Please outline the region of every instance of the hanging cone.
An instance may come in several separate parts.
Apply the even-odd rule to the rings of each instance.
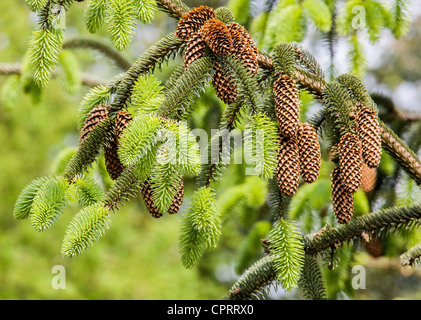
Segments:
[[[109,106],[101,105],[99,105],[95,107],[90,111],[89,115],[85,121],[83,128],[81,130],[79,138],[79,145],[83,144],[82,143],[86,138],[89,133],[95,128],[96,124],[105,119],[108,118],[109,114]]]
[[[360,186],[363,191],[367,193],[372,191],[374,188],[376,184],[377,178],[377,172],[376,168],[372,168],[368,167],[364,162],[363,164],[362,173],[362,177]]]
[[[104,151],[105,163],[107,171],[110,175],[111,179],[116,180],[124,170],[124,167],[119,158],[118,153],[118,146],[120,137],[124,130],[129,124],[132,119],[131,114],[125,111],[119,111],[116,118],[116,122],[114,130],[114,134],[109,144],[105,146]]]
[[[293,196],[298,188],[299,178],[299,156],[298,147],[295,139],[291,139],[283,137],[281,137],[279,154],[278,155],[278,160],[276,172],[277,181],[279,189],[283,195],[290,197]]]
[[[353,193],[357,191],[360,185],[362,176],[362,163],[363,165],[362,156],[361,144],[358,135],[348,132],[341,136],[338,148],[339,158],[339,164],[341,175],[342,184],[346,188],[348,192]]]
[[[312,125],[307,123],[302,123],[304,124],[300,124],[297,136],[297,140],[299,152],[300,166],[300,171],[303,178],[306,183],[311,183],[317,180],[319,176],[320,172],[321,160],[321,155],[320,146],[317,134],[315,130]]]
[[[274,89],[273,87],[275,102],[275,110],[280,131],[282,135],[289,138],[294,137],[297,133],[299,127],[300,119],[299,98],[298,89],[293,79],[286,75],[281,75],[274,83]]]
[[[151,183],[148,178],[142,185],[141,192],[144,203],[148,211],[152,217],[159,218],[163,215],[156,207],[153,200]],[[184,193],[184,183],[182,182],[180,186],[168,211],[169,214],[174,214],[178,213],[183,201]]]
[[[198,32],[197,32],[192,35],[192,37],[188,40],[187,45],[185,50],[184,63],[184,68],[187,69],[190,65],[192,63],[197,59],[203,56],[205,52],[207,47],[206,43]]]
[[[147,209],[151,216],[156,218],[160,218],[163,214],[159,212],[157,208],[155,207],[154,202],[152,196],[152,191],[151,184],[149,179],[147,179],[143,184],[141,188],[141,192],[144,203]]]
[[[379,166],[381,155],[381,141],[380,128],[376,112],[372,109],[364,105],[357,113],[355,120],[357,132],[361,142],[362,152],[363,161],[371,168],[375,168]]]
[[[231,30],[235,30],[239,32],[247,41],[249,46],[256,57],[259,55],[258,49],[254,41],[251,36],[248,32],[245,27],[242,26],[235,22],[233,22],[228,24],[227,23],[227,28]]]
[[[242,60],[250,74],[255,75],[258,71],[258,66],[257,55],[254,49],[251,45],[252,42],[254,46],[254,43],[247,32],[243,27],[236,23],[233,23],[226,26],[230,32],[233,46],[232,50],[232,54]]]
[[[214,72],[212,76],[212,84],[215,90],[216,94],[222,101],[228,105],[234,103],[237,99],[237,87],[234,81],[231,76],[227,75],[223,68],[219,63],[215,62],[213,66]]]
[[[369,241],[363,241],[363,245],[366,250],[368,254],[374,258],[377,258],[383,255],[384,254],[384,250],[382,242],[378,238],[374,238]]]
[[[215,18],[215,13],[213,8],[205,6],[201,6],[197,8],[194,8],[180,19],[178,26],[176,30],[176,36],[181,39],[188,39],[196,32],[202,27],[205,22],[210,19]]]
[[[215,19],[211,19],[206,21],[199,31],[200,34],[204,40],[213,52],[218,55],[227,55],[231,53],[232,47],[232,40],[230,32],[224,23],[219,20]]]
[[[168,213],[170,214],[174,214],[178,213],[183,202],[184,194],[184,184],[183,179],[179,188],[169,209],[168,208]]]
[[[352,193],[348,192],[342,183],[341,178],[340,167],[336,166],[332,172],[331,177],[332,204],[337,221],[341,224],[347,224],[351,219],[353,214],[354,206],[354,198]]]

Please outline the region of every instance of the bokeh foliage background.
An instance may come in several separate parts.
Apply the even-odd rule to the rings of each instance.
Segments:
[[[253,245],[259,253],[259,237],[264,236],[269,227],[266,223],[252,224],[265,211],[264,202],[267,195],[266,187],[253,177],[244,177],[244,167],[234,166],[226,173],[218,191],[222,212],[227,212],[218,248],[207,253],[196,268],[188,270],[182,266],[178,252],[178,229],[182,212],[176,216],[165,216],[157,220],[150,217],[140,200],[132,201],[114,214],[111,227],[98,243],[85,254],[70,261],[60,256],[60,248],[67,225],[78,210],[76,205],[69,208],[52,229],[44,233],[37,233],[27,221],[17,222],[12,217],[13,206],[19,193],[32,179],[50,174],[54,168],[55,160],[63,149],[77,146],[78,137],[77,122],[78,104],[90,87],[83,86],[75,92],[66,91],[62,80],[58,75],[42,93],[21,94],[11,104],[3,98],[0,107],[0,141],[2,148],[0,155],[0,299],[219,299],[225,294],[243,268],[240,264],[249,264],[254,255],[248,256],[249,261],[238,261],[242,248],[247,249],[246,240],[254,240]],[[351,255],[345,247],[340,254],[342,260],[350,260],[344,271],[337,267],[335,272],[324,271],[330,283],[337,283],[337,292],[345,293],[335,297],[346,297],[349,292],[349,266],[353,264],[367,265],[367,289],[355,292],[353,298],[360,299],[421,298],[419,268],[408,273],[400,268],[398,258],[400,247],[395,241],[390,247],[390,256],[373,259],[363,249],[359,255]],[[391,94],[405,90],[415,96],[419,86],[421,69],[420,58],[420,40],[421,20],[415,16],[408,36],[401,40],[394,40],[385,32],[377,45],[382,51],[368,57],[369,72],[366,76],[370,90]],[[28,11],[22,1],[0,1],[0,63],[20,63],[28,45],[28,41],[36,24],[36,16]],[[177,22],[158,12],[152,24],[138,26],[131,47],[122,53],[131,62],[160,37],[175,29]],[[75,54],[85,75],[105,84],[112,76],[122,72],[110,60],[95,52],[87,50],[76,50]],[[199,101],[194,116],[194,125],[209,130],[217,128],[222,107],[210,88]],[[84,27],[84,3],[75,3],[66,16],[66,38],[92,37]],[[64,265],[66,272],[66,290],[56,290],[51,286],[53,265]],[[315,54],[324,52],[326,46],[323,37],[311,31],[303,41]],[[312,204],[321,210],[330,199],[328,186],[322,183]],[[396,201],[406,204],[421,201],[419,192],[404,190]],[[225,5],[227,1],[185,1],[192,7],[204,4],[215,7]],[[272,293],[271,298],[301,298],[298,292],[285,293],[281,290]],[[187,207],[195,182],[188,181],[183,207]],[[158,78],[165,81],[173,67],[171,62],[168,67],[155,73]],[[337,70],[346,69],[347,59],[339,49]],[[413,109],[417,109],[417,103],[395,96],[396,100]],[[95,36],[109,42],[103,27]],[[4,88],[7,78],[0,75],[0,88]],[[329,164],[326,163],[325,176],[329,174]],[[246,238],[250,230],[254,230],[254,236]],[[400,238],[401,243],[406,242],[405,235]],[[244,182],[239,186],[234,184],[239,181]],[[393,173],[396,167],[388,170]]]

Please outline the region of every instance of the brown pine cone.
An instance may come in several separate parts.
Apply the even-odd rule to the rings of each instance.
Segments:
[[[299,152],[300,166],[301,175],[306,183],[311,183],[317,180],[319,176],[320,172],[321,160],[321,155],[320,146],[317,134],[315,130],[311,124],[305,123],[300,124],[297,136],[297,140]]]
[[[237,23],[232,23],[226,26],[230,32],[232,39],[233,46],[232,51],[233,54],[243,61],[249,72],[254,75],[258,72],[257,49],[251,37],[247,32],[245,28],[241,26]]]
[[[362,163],[363,165],[362,156],[361,144],[358,135],[348,132],[341,136],[338,148],[339,158],[339,164],[341,175],[342,184],[346,188],[348,192],[353,193],[357,191],[360,185],[362,176]]]
[[[371,168],[369,167],[364,163],[363,162],[362,177],[360,186],[363,191],[367,193],[373,190],[376,184],[377,178],[377,173],[376,168]]]
[[[195,32],[188,41],[187,44],[185,51],[184,62],[184,68],[187,69],[190,65],[192,63],[197,59],[203,56],[205,53],[207,46],[206,42],[202,39],[201,35],[197,32]]]
[[[199,32],[202,37],[207,44],[214,53],[220,55],[227,55],[231,53],[232,49],[232,40],[230,32],[224,23],[219,20],[215,19],[211,19],[206,21],[202,27],[200,28]]]
[[[375,238],[368,241],[363,240],[363,242],[362,243],[368,254],[374,258],[376,258],[380,257],[384,254],[384,250],[383,245],[380,239],[376,238]]]
[[[151,216],[156,218],[160,218],[163,214],[159,212],[154,203],[152,195],[152,190],[151,183],[149,179],[148,179],[142,184],[141,191],[142,197],[144,201],[144,203],[147,209]]]
[[[298,188],[299,178],[299,155],[297,143],[295,138],[291,138],[281,137],[279,153],[278,154],[278,160],[276,172],[277,181],[279,189],[283,195],[291,197],[293,196]]]
[[[333,170],[331,176],[331,189],[332,193],[331,198],[334,211],[338,223],[343,224],[347,224],[351,219],[353,214],[354,208],[354,198],[352,193],[348,192],[344,186],[341,181],[341,176],[340,167],[336,166]]]
[[[149,178],[143,184],[141,190],[142,197],[145,205],[148,211],[152,217],[159,218],[163,215],[156,207],[153,200],[152,190],[152,186]],[[180,186],[168,211],[169,214],[174,214],[178,213],[183,201],[184,193],[184,183],[182,182]]]
[[[82,143],[86,138],[89,133],[95,128],[96,124],[105,119],[108,118],[110,109],[109,106],[103,105],[98,105],[91,110],[89,115],[87,119],[86,119],[83,127],[81,130],[79,138],[79,145],[83,144]]]
[[[213,66],[214,72],[212,76],[212,84],[215,90],[216,94],[222,101],[228,105],[234,103],[237,99],[237,87],[234,81],[231,76],[227,75],[223,68],[219,63],[215,62]]]
[[[119,111],[116,118],[115,133],[116,136],[118,140],[123,132],[128,126],[132,120],[132,116],[129,112],[122,110],[120,111]]]
[[[196,32],[200,29],[207,20],[215,18],[216,15],[213,8],[205,6],[201,6],[197,8],[194,8],[189,12],[182,17],[178,23],[178,26],[176,32],[176,36],[181,39],[188,39]]]
[[[121,135],[132,119],[131,114],[122,110],[117,113],[116,122],[114,130],[114,134],[111,140],[107,146],[105,146],[104,151],[105,163],[107,171],[110,175],[111,179],[116,180],[124,170],[124,167],[119,158],[118,153],[118,146]]]
[[[274,90],[275,105],[275,109],[280,131],[283,136],[291,138],[296,136],[299,126],[300,120],[299,97],[298,90],[297,86],[292,78],[286,75],[281,75],[274,83],[273,92]]]
[[[184,194],[184,184],[183,179],[179,188],[169,209],[168,208],[168,213],[170,214],[174,214],[178,213],[183,202]]]
[[[355,121],[356,125],[357,132],[361,142],[362,152],[363,161],[371,168],[375,168],[379,166],[381,155],[381,142],[380,127],[377,115],[375,111],[369,107],[363,106],[357,113]]]

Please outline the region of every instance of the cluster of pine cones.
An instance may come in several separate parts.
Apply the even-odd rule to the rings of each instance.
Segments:
[[[348,223],[352,218],[354,207],[354,199],[353,194],[361,187],[368,191],[373,188],[373,181],[371,181],[371,187],[367,178],[376,179],[373,170],[379,165],[381,156],[381,143],[380,128],[376,112],[368,106],[362,106],[357,112],[355,118],[355,133],[350,131],[345,132],[341,135],[339,143],[335,148],[338,155],[337,165],[333,170],[331,177],[332,202],[336,218],[339,223],[344,224]],[[363,173],[367,175],[363,180]]]
[[[186,70],[195,60],[200,58],[207,53],[212,53],[222,56],[231,55],[236,57],[241,60],[251,75],[255,75],[258,71],[258,61],[257,63],[258,52],[257,48],[253,40],[244,27],[235,22],[226,24],[217,19],[214,9],[206,6],[201,6],[193,9],[180,19],[176,32],[177,37],[181,39],[187,40],[184,61],[184,66]],[[217,61],[213,66],[212,84],[218,97],[227,104],[233,104],[237,99],[237,89],[234,80]]]
[[[117,113],[113,132],[111,138],[105,146],[104,151],[105,164],[107,171],[112,179],[115,180],[119,177],[125,168],[121,162],[118,155],[118,149],[120,138],[124,131],[128,126],[132,119],[132,115],[126,111],[122,110]],[[99,105],[92,109],[81,130],[79,138],[79,145],[81,145],[98,123],[109,117],[110,107],[105,105]],[[152,193],[152,186],[149,179],[142,183],[141,188],[141,193],[146,207],[149,213],[154,217],[158,218],[162,216],[154,204]],[[184,191],[184,184],[182,182],[168,211],[169,214],[176,214],[179,210],[183,201]]]
[[[278,125],[278,129],[280,137],[280,143],[276,173],[279,190],[283,195],[291,197],[295,193],[298,188],[300,173],[305,183],[311,183],[317,180],[320,174],[321,158],[320,146],[316,131],[311,124],[300,122],[299,92],[294,79],[287,75],[283,74],[278,77],[274,84],[273,88],[275,104],[275,109]]]

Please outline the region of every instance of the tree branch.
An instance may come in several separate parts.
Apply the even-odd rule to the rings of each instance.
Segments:
[[[112,47],[106,44],[96,40],[90,39],[75,39],[67,41],[63,44],[63,49],[76,49],[87,48],[95,50],[103,54],[113,60],[121,69],[125,70],[129,69],[132,64],[129,60],[124,57],[116,50]]]

